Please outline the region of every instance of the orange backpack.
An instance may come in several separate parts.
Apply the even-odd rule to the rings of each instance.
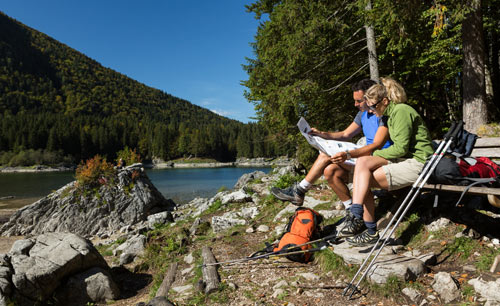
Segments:
[[[273,252],[277,252],[282,250],[288,252],[312,249],[312,244],[305,245],[295,249],[294,246],[303,244],[315,239],[318,236],[319,226],[323,219],[321,215],[312,209],[303,207],[296,208],[295,214],[291,216],[277,247],[273,248]],[[296,254],[285,256],[290,260],[298,262],[308,262],[311,258],[311,253],[305,252],[307,253]]]

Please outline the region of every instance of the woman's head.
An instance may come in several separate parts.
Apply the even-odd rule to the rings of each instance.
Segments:
[[[385,87],[387,92],[387,96],[390,101],[395,104],[402,103],[406,102],[407,100],[406,92],[405,91],[401,84],[398,83],[398,82],[391,78],[386,77],[380,79],[382,83]]]

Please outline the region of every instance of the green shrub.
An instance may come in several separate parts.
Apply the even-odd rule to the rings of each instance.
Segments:
[[[78,187],[86,189],[96,187],[102,185],[106,185],[114,181],[116,175],[116,171],[111,163],[108,163],[105,158],[98,155],[88,160],[84,163],[82,163],[77,167],[75,177],[78,183]]]
[[[277,179],[279,180],[275,182],[273,186],[281,189],[286,188],[290,186],[296,182],[301,181],[304,177],[304,175],[296,175],[286,174]]]
[[[117,152],[117,157],[116,161],[119,166],[120,164],[120,160],[122,160],[125,164],[126,165],[130,165],[136,163],[141,163],[142,159],[140,155],[136,152],[136,149],[133,149],[133,150],[126,146],[125,148]]]

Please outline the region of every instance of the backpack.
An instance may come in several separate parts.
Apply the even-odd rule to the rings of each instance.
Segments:
[[[469,184],[469,181],[464,178],[460,170],[460,165],[456,161],[455,156],[450,154],[445,154],[441,159],[432,173],[429,178],[429,183],[436,184],[456,185],[460,185],[464,186]]]
[[[323,219],[321,215],[312,209],[303,207],[299,207],[289,219],[289,221],[285,228],[285,232],[280,239],[279,244],[271,251],[276,252],[282,251],[287,252],[296,251],[312,249],[312,244],[305,245],[295,249],[294,246],[303,244],[315,239],[319,236],[319,225]],[[285,257],[292,261],[305,263],[311,261],[311,253],[305,252],[305,253],[289,255]]]
[[[465,160],[461,158],[459,165],[460,172],[463,176],[473,178],[500,178],[500,166],[487,157],[479,157],[474,159],[476,164],[470,164]]]

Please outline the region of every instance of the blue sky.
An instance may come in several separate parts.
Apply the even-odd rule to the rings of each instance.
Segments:
[[[0,11],[37,30],[42,32],[98,61],[104,66],[113,69],[149,86],[153,87],[211,110],[221,115],[247,123],[255,114],[253,107],[243,96],[244,88],[239,82],[248,78],[241,65],[246,63],[245,57],[254,57],[250,44],[253,40],[259,23],[252,14],[246,12],[244,5],[252,1],[232,0],[200,1],[186,0],[148,0],[142,1],[120,0],[94,0],[78,1],[56,0],[4,0],[0,5]]]

